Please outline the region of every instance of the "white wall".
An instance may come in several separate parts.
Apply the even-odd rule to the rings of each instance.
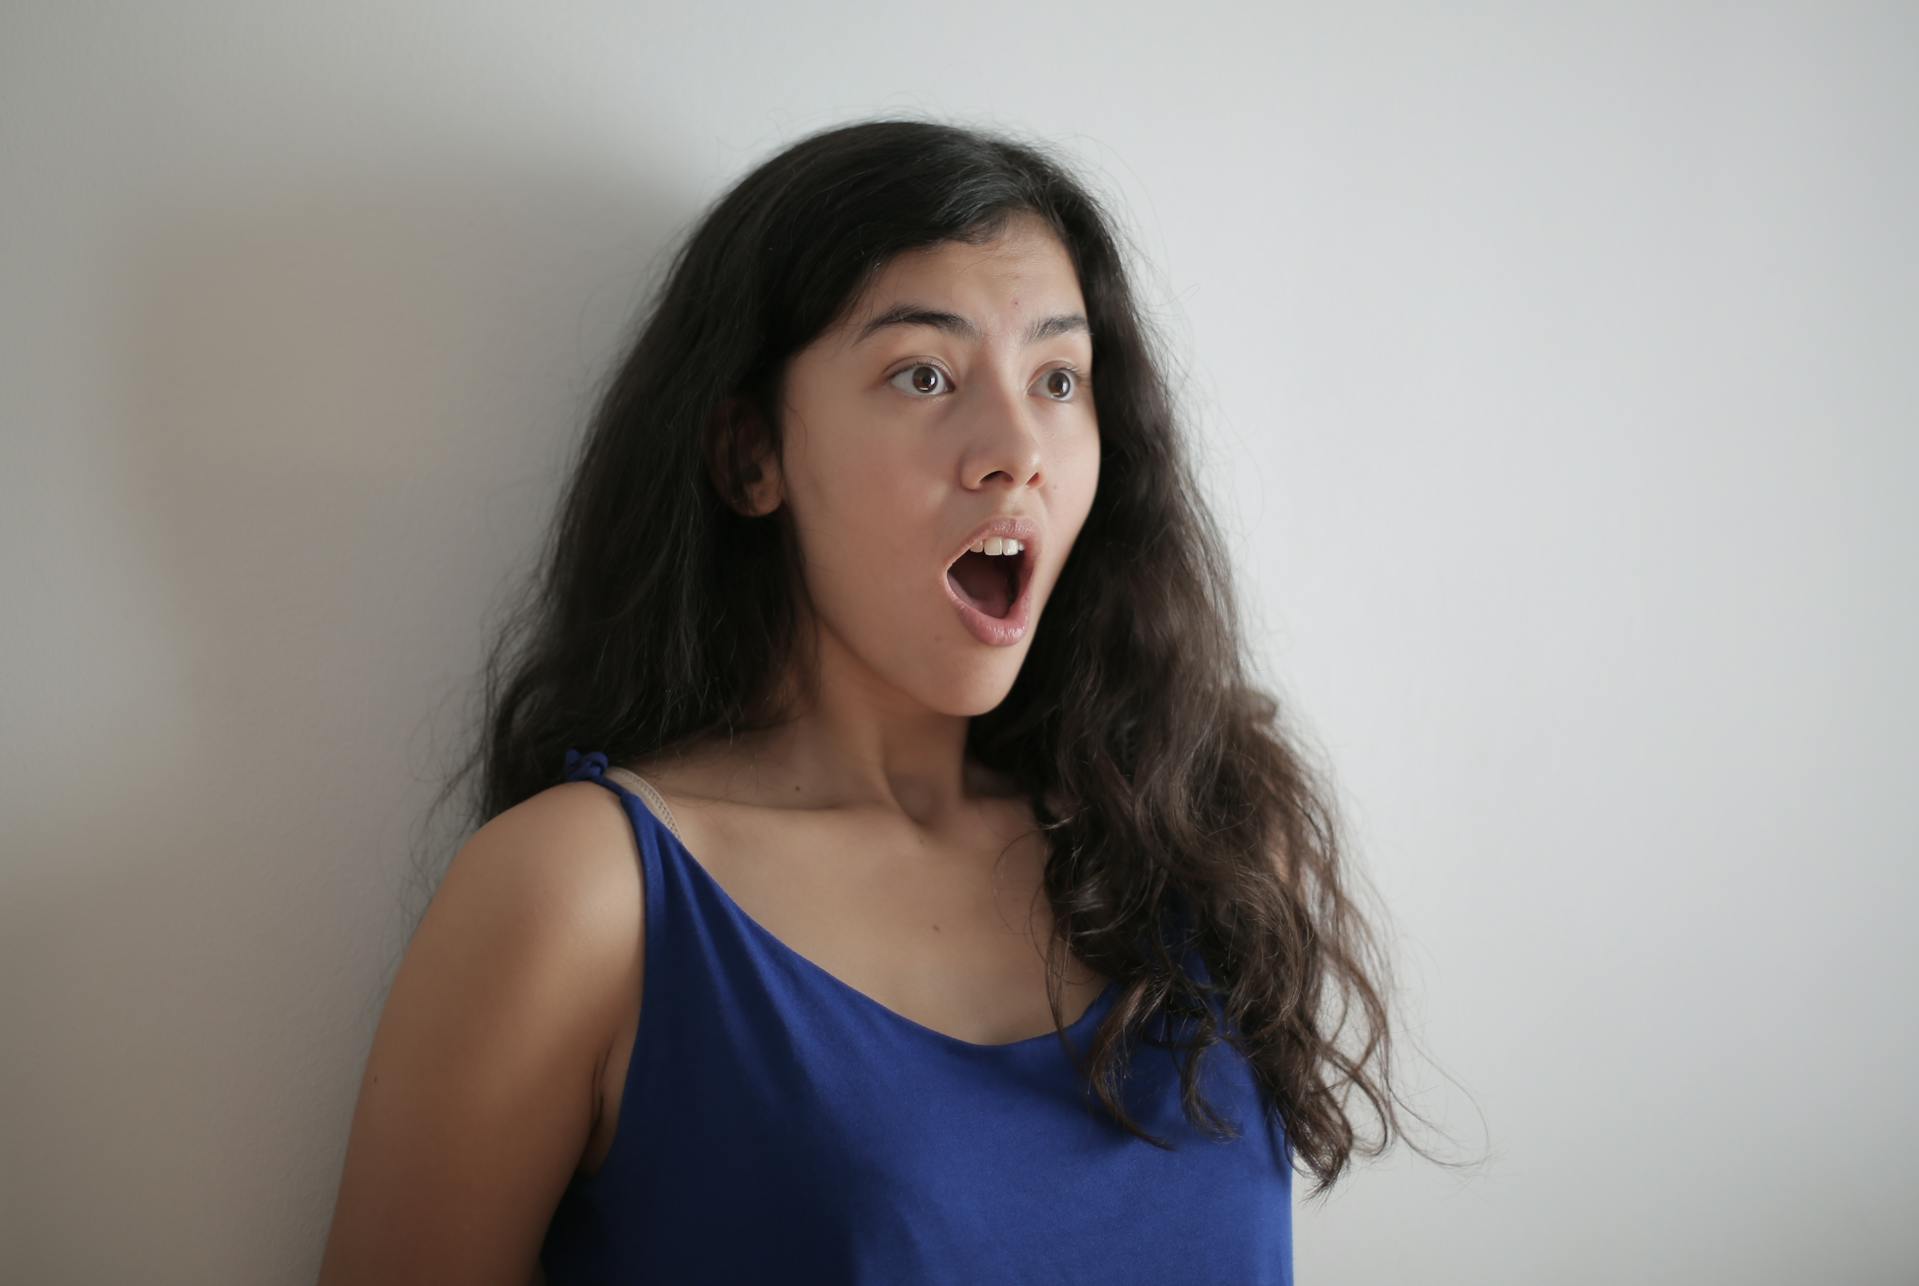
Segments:
[[[462,717],[489,607],[528,551],[647,268],[703,200],[799,132],[891,107],[1040,132],[1095,168],[1133,214],[1147,292],[1180,345],[1212,490],[1235,536],[1267,669],[1337,767],[1359,861],[1395,912],[1412,1083],[1481,1171],[1461,1178],[1401,1150],[1295,1218],[1302,1283],[1888,1282],[1912,1279],[1919,1120],[1914,1097],[1915,700],[1914,516],[1919,115],[1911,6],[1125,6],[677,6],[613,4],[8,4],[0,12],[0,648],[0,1278],[39,1283],[301,1283],[316,1271],[360,1069],[401,925],[408,848]]]

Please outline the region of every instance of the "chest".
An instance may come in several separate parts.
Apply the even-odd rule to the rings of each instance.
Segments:
[[[976,1041],[1018,1038],[1046,1026],[1046,949],[1054,934],[1053,913],[1042,888],[1047,850],[1042,836],[1002,814],[978,820],[957,833],[931,838],[856,818],[777,818],[675,809],[686,851],[743,912],[781,943],[874,1000],[936,1029]],[[1070,982],[1096,990],[1101,981],[1076,968]]]
[[[1047,952],[1054,933],[1053,912],[1042,886],[1048,847],[1023,806],[986,806],[964,824],[935,837],[857,816],[729,807],[672,790],[650,775],[678,832],[681,853],[763,932],[868,1000],[903,1019],[974,1044],[1005,1044],[1052,1032]],[[613,1037],[599,1082],[600,1110],[581,1170],[590,1173],[612,1144],[645,995],[644,965],[637,952],[622,1024]],[[1062,1018],[1070,1024],[1094,1002],[1107,981],[1069,956],[1060,985]]]

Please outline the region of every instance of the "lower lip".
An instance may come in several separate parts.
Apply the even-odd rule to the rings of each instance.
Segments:
[[[1030,623],[1032,595],[1032,568],[1027,569],[1027,583],[1022,585],[1005,618],[996,618],[979,611],[960,597],[944,571],[941,575],[941,583],[967,629],[983,644],[1003,647],[1018,643],[1025,637]]]

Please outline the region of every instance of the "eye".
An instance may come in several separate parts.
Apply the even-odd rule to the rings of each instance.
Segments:
[[[1052,369],[1045,377],[1049,390],[1053,387],[1053,377],[1063,375],[1070,377],[1068,383],[1069,396],[1054,398],[1055,401],[1065,402],[1074,400],[1071,394],[1090,378],[1081,372],[1079,368],[1069,363]]]
[[[932,363],[924,361],[916,361],[895,373],[889,381],[896,384],[903,375],[916,377],[911,381],[914,390],[919,394],[928,394],[931,390],[921,387],[926,381],[920,378],[921,372],[931,372],[939,380],[947,380],[950,384],[950,379],[942,368]]]
[[[894,373],[888,382],[896,384],[901,378],[910,376],[911,391],[918,397],[932,397],[941,380],[950,385],[951,378],[940,365],[926,361],[916,361]],[[1050,369],[1043,378],[1049,391],[1057,387],[1056,376],[1067,375],[1066,395],[1049,397],[1055,402],[1073,402],[1073,393],[1089,379],[1076,365],[1066,364]],[[922,372],[930,372],[931,376],[923,376]]]

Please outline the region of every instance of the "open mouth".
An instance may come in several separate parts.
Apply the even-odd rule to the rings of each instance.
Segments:
[[[1028,577],[1029,548],[1013,555],[991,555],[969,551],[962,554],[948,569],[946,575],[956,594],[969,605],[988,616],[1001,620],[1008,615]]]

